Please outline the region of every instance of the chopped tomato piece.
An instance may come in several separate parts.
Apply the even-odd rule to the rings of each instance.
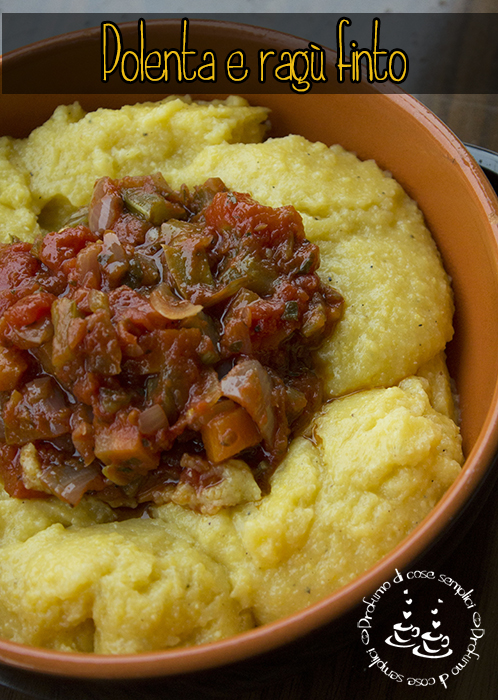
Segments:
[[[0,391],[13,391],[17,385],[20,378],[27,368],[27,363],[19,351],[13,349],[0,346]]]
[[[12,497],[22,499],[48,498],[50,494],[35,490],[26,488],[22,478],[22,469],[19,459],[19,448],[12,446],[0,445],[0,477],[7,493]]]
[[[33,324],[42,317],[50,314],[51,307],[56,297],[52,293],[40,292],[23,297],[18,301],[5,312],[4,319],[12,326],[23,326]]]
[[[9,245],[0,245],[0,290],[5,290],[10,292],[17,287],[24,286],[29,286],[33,277],[40,267],[39,263],[31,254],[31,245],[27,243],[16,243]]]
[[[40,247],[39,258],[50,270],[57,271],[60,269],[63,262],[75,257],[85,246],[87,243],[97,241],[97,236],[85,226],[81,225],[74,228],[67,228],[57,232],[48,233],[44,237]]]

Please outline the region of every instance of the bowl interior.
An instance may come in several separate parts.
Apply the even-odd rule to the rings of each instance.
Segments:
[[[464,447],[467,462],[461,476],[428,518],[392,553],[359,579],[318,604],[287,619],[222,642],[203,647],[145,654],[133,657],[101,657],[51,652],[0,641],[0,661],[51,673],[89,677],[134,677],[159,675],[209,667],[239,659],[276,646],[344,613],[381,582],[394,567],[402,568],[437,536],[462,507],[488,468],[497,446],[498,314],[498,204],[491,187],[459,141],[435,116],[413,98],[402,94],[299,94],[245,94],[251,103],[271,108],[272,137],[295,133],[330,144],[339,143],[363,159],[374,158],[382,168],[390,171],[420,206],[439,247],[446,269],[452,278],[455,297],[455,337],[448,348],[449,364],[460,398]],[[158,95],[87,95],[1,95],[0,134],[25,136],[48,117],[57,105],[78,99],[86,110],[163,97]],[[244,47],[244,29],[240,27],[240,45]],[[192,95],[204,99],[223,95]],[[328,65],[328,75],[334,75],[333,65]]]

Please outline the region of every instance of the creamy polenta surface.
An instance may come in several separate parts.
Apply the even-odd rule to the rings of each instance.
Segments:
[[[362,162],[339,146],[327,147],[295,135],[266,140],[268,112],[233,96],[222,102],[198,103],[178,98],[86,114],[78,105],[59,107],[49,121],[24,140],[0,138],[0,241],[33,240],[40,232],[58,229],[69,215],[88,202],[96,179],[160,173],[173,188],[202,184],[209,177],[220,177],[228,187],[272,207],[291,205],[302,215],[307,238],[321,248],[320,276],[344,297],[344,313],[335,330],[317,353],[317,365],[325,381],[326,401],[305,433],[292,441],[289,451],[273,475],[268,495],[241,482],[228,482],[226,488],[245,491],[245,501],[210,515],[173,503],[149,507],[147,516],[120,520],[111,507],[87,495],[75,508],[54,498],[22,500],[0,494],[0,636],[18,642],[55,649],[113,654],[139,652],[214,641],[272,621],[310,605],[350,581],[392,550],[431,510],[458,475],[463,458],[444,350],[452,335],[453,302],[449,281],[421,212],[392,177],[371,161]]]

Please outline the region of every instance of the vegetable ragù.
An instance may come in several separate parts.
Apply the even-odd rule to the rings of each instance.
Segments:
[[[220,179],[211,179],[191,192],[184,186],[174,193],[158,172],[152,176],[97,180],[90,205],[70,218],[70,225],[38,237],[34,242],[0,245],[0,405],[4,436],[0,441],[0,476],[10,497],[37,498],[53,495],[75,506],[86,493],[115,507],[136,508],[139,504],[177,502],[209,514],[244,501],[231,496],[226,503],[204,498],[214,485],[233,477],[244,482],[251,501],[268,490],[269,477],[286,454],[290,438],[304,428],[322,404],[322,382],[313,370],[312,354],[332,332],[341,315],[343,299],[318,278],[319,248],[305,239],[301,217],[292,207],[266,208],[247,195],[228,191]]]
[[[247,193],[264,207],[295,207],[302,218],[307,238],[320,249],[322,281],[336,288],[344,300],[343,314],[333,333],[315,353],[327,401],[313,419],[307,433],[291,440],[288,453],[271,477],[271,491],[263,497],[248,488],[243,470],[227,469],[223,479],[207,490],[214,510],[211,514],[171,502],[149,507],[149,517],[120,520],[110,505],[87,495],[74,507],[54,497],[21,500],[1,493],[0,634],[13,641],[55,649],[120,654],[214,641],[283,617],[314,602],[355,578],[392,549],[427,515],[457,476],[463,459],[444,354],[445,344],[451,339],[453,305],[449,281],[421,213],[396,182],[371,161],[362,162],[339,146],[310,143],[298,135],[263,141],[268,113],[237,98],[204,104],[169,97],[166,101],[85,114],[79,106],[62,107],[26,140],[0,139],[0,236],[31,242],[43,231],[57,230],[88,201],[98,178],[143,177],[159,171],[175,191],[184,183],[192,191],[211,177],[221,178],[229,192]],[[143,217],[162,216],[157,204],[129,192],[127,206]],[[188,314],[174,322],[183,325],[191,310],[160,294],[156,302],[167,313]],[[141,416],[141,428],[152,429],[165,419],[155,411]],[[238,390],[237,376],[226,375],[227,402]],[[57,400],[46,383],[35,387],[45,402]],[[119,251],[112,236],[105,242],[119,267]],[[255,421],[264,432],[267,419],[261,411]],[[285,312],[292,323],[296,308],[290,304]],[[115,398],[104,392],[103,398],[113,409]],[[169,250],[173,270],[179,257]]]

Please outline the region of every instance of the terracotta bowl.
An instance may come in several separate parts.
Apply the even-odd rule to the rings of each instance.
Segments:
[[[247,94],[251,102],[271,107],[272,136],[295,133],[330,144],[339,143],[363,159],[374,158],[382,169],[388,169],[418,203],[437,242],[447,271],[452,276],[456,307],[455,338],[448,349],[450,369],[460,395],[463,439],[466,462],[460,476],[431,513],[396,549],[353,582],[314,605],[287,618],[222,641],[198,647],[117,657],[47,651],[0,640],[0,661],[11,666],[66,677],[124,679],[152,678],[216,667],[276,648],[334,620],[338,620],[392,575],[395,567],[401,570],[432,545],[469,504],[474,493],[489,471],[498,446],[498,201],[482,172],[456,137],[429,110],[407,94],[383,94],[370,90],[370,94]],[[79,99],[87,111],[102,106],[115,106],[147,99],[158,99],[160,95],[1,95],[0,134],[24,136],[46,119],[57,105]],[[200,30],[210,43],[219,46],[235,36],[240,47],[249,50],[256,45],[291,49],[303,45],[291,36],[238,25],[204,21]],[[32,65],[70,50],[83,58],[90,42],[98,40],[98,33],[86,31],[34,45],[6,57],[3,62],[26,60]],[[163,22],[156,26],[161,32],[157,45],[167,46],[167,36],[177,36],[179,23]],[[327,75],[335,76],[334,54],[328,53]],[[476,507],[473,501],[465,516]]]

